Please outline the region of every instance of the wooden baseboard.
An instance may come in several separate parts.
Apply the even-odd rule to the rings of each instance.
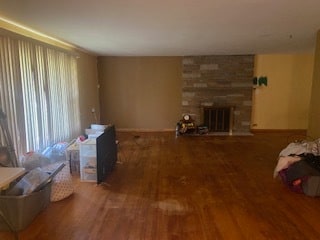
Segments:
[[[302,135],[306,136],[307,134],[307,130],[305,129],[251,129],[251,132],[254,134],[272,133],[278,133],[292,135]]]
[[[131,128],[117,128],[116,130],[120,132],[175,132],[175,129],[147,129]]]

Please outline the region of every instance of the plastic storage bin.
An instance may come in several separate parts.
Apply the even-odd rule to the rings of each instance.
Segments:
[[[80,174],[80,158],[79,145],[75,143],[74,143],[67,148],[66,153],[66,160],[69,161],[70,166],[70,170],[71,174],[81,175]]]
[[[82,181],[95,182],[97,181],[97,162],[96,139],[88,139],[81,143],[80,144],[80,180]]]
[[[10,231],[9,230],[17,232],[22,230],[26,228],[33,220],[38,214],[48,206],[50,202],[51,186],[51,182],[48,182],[42,190],[33,193],[28,195],[14,196],[0,196],[0,212],[1,210],[0,219],[0,230]],[[10,227],[7,225],[10,224]]]

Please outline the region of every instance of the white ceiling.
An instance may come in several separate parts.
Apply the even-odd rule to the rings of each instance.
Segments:
[[[137,56],[169,56],[225,54],[287,53],[313,51],[315,45],[316,33],[320,26],[320,0],[161,0],[54,0],[50,1],[38,0],[0,0],[0,15],[6,18],[61,40],[71,43],[98,55]]]

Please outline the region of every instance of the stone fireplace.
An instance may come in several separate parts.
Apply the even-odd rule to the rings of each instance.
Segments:
[[[207,125],[210,124],[211,131],[216,132],[243,133],[250,133],[251,123],[252,93],[252,82],[254,66],[254,55],[215,55],[213,56],[189,56],[183,58],[183,76],[182,99],[182,114],[190,114],[195,120],[198,125],[203,124]],[[221,121],[220,123],[216,123],[213,118]],[[224,108],[229,109],[228,111],[219,111]],[[205,113],[205,110],[210,112]],[[209,116],[211,122],[209,123]]]

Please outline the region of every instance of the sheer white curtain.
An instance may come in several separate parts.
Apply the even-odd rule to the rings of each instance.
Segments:
[[[60,141],[65,141],[75,137],[80,133],[79,104],[77,73],[77,61],[75,56],[67,52],[58,50],[49,46],[38,43],[5,36],[0,36],[0,69],[1,73],[0,80],[0,106],[7,115],[9,127],[13,138],[16,151],[20,154],[30,151],[41,151],[46,147]]]
[[[21,122],[21,116],[23,116],[22,100],[21,95],[22,97],[20,70],[18,42],[14,40],[4,36],[0,36],[0,106],[5,113],[7,117],[9,131],[12,136],[13,143],[15,148],[17,152],[22,152],[23,147],[22,146],[23,139],[25,138],[24,133],[24,126]],[[1,130],[0,137],[1,145],[6,145],[6,142],[4,142],[4,137]]]

